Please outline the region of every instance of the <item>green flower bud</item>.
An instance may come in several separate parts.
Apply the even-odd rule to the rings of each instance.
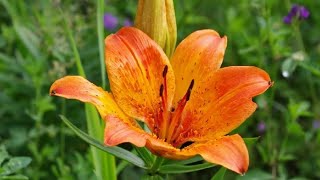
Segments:
[[[144,32],[161,46],[169,58],[171,56],[175,48],[177,36],[177,31],[175,15],[174,8],[173,0],[139,0],[137,12],[135,20],[135,26]]]

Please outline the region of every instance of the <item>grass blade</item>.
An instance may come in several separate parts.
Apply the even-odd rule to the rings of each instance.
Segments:
[[[108,154],[104,153],[101,152],[94,148],[91,148],[93,159],[93,163],[96,169],[96,174],[98,178],[98,179],[103,180],[105,179],[112,180],[116,179],[116,168],[115,161],[114,157]],[[101,139],[103,138],[104,126],[102,125],[97,111],[92,105],[86,104],[85,106],[86,118],[88,129],[89,134],[95,138],[97,139]],[[85,72],[81,62],[80,55],[78,50],[70,28],[69,27],[67,23],[63,13],[60,9],[61,14],[64,18],[64,26],[71,44],[74,55],[76,61],[76,65],[78,70],[78,74],[81,76],[85,77]]]
[[[117,146],[111,147],[106,146],[101,143],[84,132],[79,129],[74,125],[65,117],[61,115],[60,116],[60,117],[67,126],[71,129],[82,139],[91,145],[103,151],[111,154],[119,158],[129,162],[141,168],[142,168],[146,169],[145,164],[142,159],[137,156],[129,151],[126,150]]]
[[[104,4],[104,0],[97,0],[97,28],[98,38],[99,52],[100,62],[101,72],[102,84],[102,88],[106,89],[106,72],[104,60],[104,29],[103,22]]]

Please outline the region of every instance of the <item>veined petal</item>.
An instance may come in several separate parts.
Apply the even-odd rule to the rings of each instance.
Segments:
[[[175,87],[174,80],[174,73],[168,59],[160,47],[156,43],[140,30],[130,27],[123,28],[115,34],[109,36],[105,39],[106,49],[106,59],[105,59],[112,92],[117,103],[126,114],[130,116],[143,121],[147,123],[150,129],[153,131],[161,125],[159,116],[161,110],[162,104],[166,104],[166,111],[171,105],[171,104]],[[165,97],[161,100],[161,88]]]
[[[171,60],[172,66],[174,70],[176,83],[176,90],[174,100],[175,105],[185,94],[191,82],[194,78],[195,83],[201,80],[206,80],[210,74],[220,68],[224,55],[227,44],[227,38],[223,37],[221,38],[217,32],[213,30],[200,30],[195,32],[190,35],[180,43],[175,51]]]
[[[147,137],[152,135],[148,134],[140,128],[131,123],[125,122],[121,119],[120,118],[115,116],[110,115],[105,117],[106,122],[109,122],[106,124],[104,138],[104,143],[109,146],[115,146],[122,143],[129,142],[139,147],[141,147],[145,146]]]
[[[247,171],[249,162],[248,153],[247,149],[242,139],[239,135],[225,136],[219,139],[205,142],[201,143],[195,143],[181,150],[162,140],[153,135],[146,132],[141,129],[114,116],[107,116],[106,119],[107,123],[105,131],[105,144],[109,146],[114,146],[122,143],[127,142],[131,143],[139,147],[143,147],[145,146],[152,152],[157,155],[162,156],[167,158],[180,160],[189,158],[194,156],[198,154],[202,156],[206,161],[224,166],[225,167],[238,173],[242,174]]]
[[[69,99],[76,99],[83,102],[87,102],[93,104],[98,110],[103,119],[107,115],[114,115],[129,121],[129,119],[116,104],[111,94],[105,91],[101,88],[95,85],[84,78],[80,76],[67,76],[62,78],[55,81],[52,85],[50,89],[50,94],[53,95],[63,97]]]
[[[249,163],[249,158],[248,151],[245,144],[243,140],[238,134],[230,136],[225,136],[219,139],[201,143],[195,143],[183,149],[177,155],[185,155],[185,156],[198,154],[202,156],[205,160],[212,163],[221,165],[227,168],[240,174],[244,174],[247,171]]]
[[[252,100],[252,98],[266,91],[272,84],[269,75],[264,71],[256,67],[244,66],[235,66],[231,67],[222,68],[212,73],[206,81],[202,81],[194,82],[194,88],[192,91],[190,99],[187,104],[182,115],[181,124],[176,133],[175,140],[176,145],[180,145],[187,141],[205,141],[214,138],[218,138],[230,132],[237,127],[254,112],[257,106]]]
[[[168,152],[179,151],[179,149],[174,148],[172,145],[158,138],[154,135],[148,133],[140,128],[129,122],[126,122],[119,118],[111,115],[112,116],[106,116],[106,121],[109,123],[106,125],[105,132],[105,136],[104,141],[106,145],[111,146],[115,146],[122,143],[128,142],[133,144],[138,147],[142,147],[146,146],[149,150],[156,154],[162,154],[159,152]]]

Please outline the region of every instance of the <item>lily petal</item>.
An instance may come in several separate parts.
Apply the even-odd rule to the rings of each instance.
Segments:
[[[109,36],[105,39],[106,49],[106,59],[105,59],[112,92],[117,103],[126,114],[139,120],[146,122],[150,129],[154,132],[154,128],[159,127],[162,122],[159,122],[161,118],[159,118],[162,104],[166,104],[167,111],[171,105],[171,104],[175,87],[174,74],[168,59],[161,48],[156,43],[140,30],[132,27],[124,27],[115,34]],[[161,99],[160,97],[161,91],[161,86],[163,86],[162,90],[165,92],[165,98]]]
[[[221,165],[227,168],[240,174],[244,174],[247,171],[249,163],[249,158],[248,151],[244,142],[242,138],[238,134],[230,136],[225,136],[219,139],[214,141],[210,141],[202,143],[195,143],[183,149],[179,154],[183,155],[189,155],[198,154],[202,156],[205,160],[212,163]]]
[[[206,81],[195,81],[195,86],[193,91],[192,91],[190,99],[185,108],[182,117],[180,129],[177,130],[176,135],[176,144],[180,145],[185,142],[190,141],[202,141],[220,137],[230,132],[236,128],[255,111],[257,106],[252,100],[252,98],[266,91],[272,84],[269,75],[264,71],[256,67],[244,66],[232,66],[230,67],[222,68],[211,74],[209,79]]]
[[[154,134],[150,134],[138,127],[129,122],[126,122],[119,118],[115,116],[109,115],[111,116],[107,116],[105,120],[108,122],[105,129],[104,143],[109,146],[115,146],[125,142],[128,142],[133,144],[138,147],[142,147],[146,146],[151,151],[156,154],[159,154],[159,152],[167,152],[178,151],[179,149],[174,148],[172,145],[166,142],[161,139],[157,138]]]
[[[62,78],[55,81],[52,85],[50,89],[50,93],[51,95],[63,97],[69,99],[76,99],[83,102],[87,102],[93,104],[98,110],[100,114],[103,118],[107,115],[111,114],[119,117],[128,121],[129,119],[116,104],[111,94],[105,91],[101,88],[95,85],[84,78],[80,76],[67,76]]]
[[[194,156],[198,154],[202,156],[206,161],[224,166],[225,167],[238,173],[242,174],[247,171],[249,162],[248,153],[247,149],[242,139],[239,135],[225,136],[219,139],[201,143],[195,143],[181,150],[172,146],[172,145],[156,137],[129,123],[127,123],[117,117],[113,116],[106,116],[107,125],[105,131],[105,144],[109,146],[114,146],[126,142],[128,142],[140,147],[146,146],[153,153],[167,158],[180,160],[189,158]]]
[[[210,74],[220,68],[222,63],[225,51],[227,44],[227,37],[223,37],[221,38],[217,32],[213,30],[200,30],[191,34],[185,39],[180,43],[173,55],[171,60],[172,66],[174,70],[176,83],[176,93],[174,99],[174,104],[176,104],[185,94],[193,78],[196,83],[201,80],[206,80]]]

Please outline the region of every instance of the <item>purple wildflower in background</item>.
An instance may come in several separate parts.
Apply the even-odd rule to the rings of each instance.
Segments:
[[[117,17],[116,17],[109,13],[105,13],[104,16],[104,27],[108,30],[113,30],[117,27],[118,23],[118,21]]]
[[[257,126],[257,131],[262,134],[263,133],[265,132],[266,128],[266,124],[263,122],[259,122]]]
[[[293,5],[290,11],[287,16],[286,15],[283,19],[283,22],[287,24],[291,24],[293,18],[297,17],[300,20],[307,19],[309,17],[310,13],[306,7],[295,4],[296,5]]]
[[[133,24],[131,20],[127,19],[125,19],[123,23],[123,26],[132,26]]]
[[[312,125],[314,129],[319,129],[320,127],[320,120],[314,120]]]

